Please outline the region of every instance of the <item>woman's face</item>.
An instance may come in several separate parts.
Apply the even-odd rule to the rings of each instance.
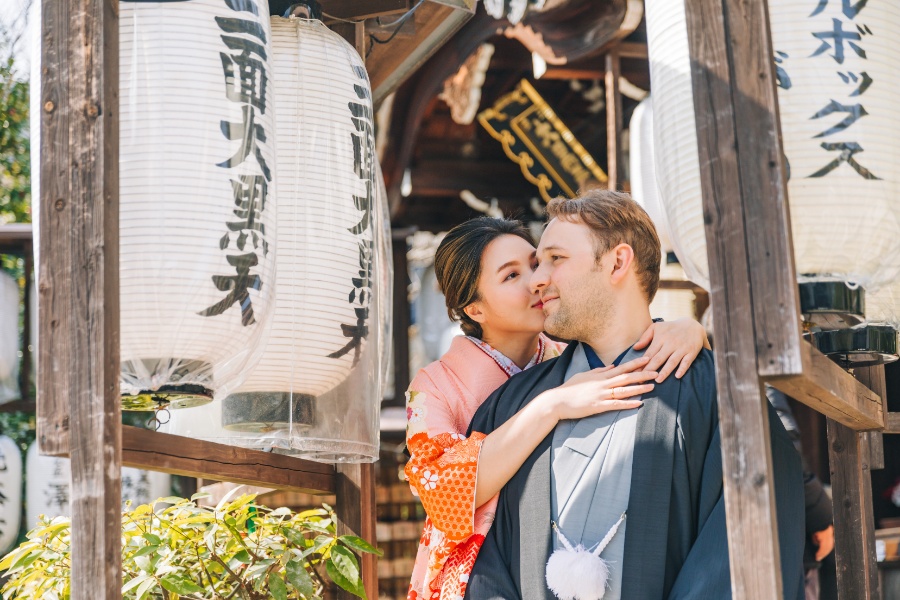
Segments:
[[[544,317],[540,295],[532,292],[528,284],[535,265],[535,248],[525,240],[515,235],[504,235],[492,241],[486,248],[481,260],[481,272],[478,283],[479,299],[472,306],[479,316],[469,314],[481,324],[486,337],[506,334],[527,333],[538,333],[543,331]]]

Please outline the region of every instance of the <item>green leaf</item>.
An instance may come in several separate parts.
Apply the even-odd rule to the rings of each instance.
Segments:
[[[157,546],[161,544],[161,541],[159,537],[153,534],[149,533],[145,533],[141,536],[152,544]]]
[[[383,556],[383,551],[380,550],[374,547],[364,540],[356,536],[349,535],[345,535],[338,538],[340,542],[358,552],[374,554],[378,556]]]
[[[301,533],[289,527],[283,527],[281,531],[284,536],[288,540],[293,544],[299,546],[304,546],[306,542],[305,536]]]
[[[326,572],[333,582],[343,589],[357,596],[365,599],[365,593],[361,585],[357,584],[355,585],[342,574],[331,558],[325,560]]]
[[[285,582],[275,573],[270,573],[268,577],[268,583],[269,591],[276,600],[287,600],[287,588]]]
[[[288,580],[295,589],[302,595],[306,597],[311,597],[315,591],[309,574],[304,567],[301,561],[291,561],[284,565]]]
[[[362,598],[365,598],[365,592],[362,585],[357,559],[352,552],[341,546],[335,545],[331,550],[331,556],[326,562],[326,569],[328,573],[334,580],[336,584]],[[334,578],[332,570],[336,571],[339,575],[348,585],[345,587],[339,580]]]
[[[123,596],[129,591],[133,589],[152,577],[149,575],[145,574],[136,577],[127,582],[122,588],[121,592]]]
[[[234,555],[233,558],[238,561],[245,564],[249,564],[253,562],[252,558],[247,550],[241,550]]]
[[[169,591],[180,595],[184,595],[194,593],[200,593],[204,592],[204,589],[182,576],[174,575],[169,575],[161,579],[161,583],[162,587]]]
[[[133,554],[133,557],[137,557],[144,556],[149,554],[154,553],[158,550],[159,546],[157,545],[148,545],[142,547]]]
[[[149,577],[144,581],[143,581],[136,591],[136,596],[138,600],[144,600],[149,594],[152,587],[156,585],[156,581],[153,577]]]

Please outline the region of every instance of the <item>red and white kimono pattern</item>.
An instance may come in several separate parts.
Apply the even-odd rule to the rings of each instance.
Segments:
[[[407,445],[412,457],[404,470],[414,493],[419,496],[428,516],[420,543],[407,599],[461,600],[478,552],[493,521],[497,501],[495,497],[477,509],[474,505],[478,458],[485,435],[477,432],[466,438],[468,424],[480,404],[498,387],[514,374],[522,371],[512,361],[483,341],[470,337],[457,337],[444,357],[421,370],[413,380],[407,393]],[[536,353],[525,368],[559,355],[565,346],[541,335]]]

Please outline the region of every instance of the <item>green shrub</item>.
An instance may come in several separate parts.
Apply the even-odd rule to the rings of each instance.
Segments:
[[[338,536],[335,531],[335,515],[330,507],[294,513],[288,508],[271,509],[255,504],[255,495],[243,495],[232,500],[226,497],[214,508],[198,506],[199,493],[189,500],[173,497],[158,500],[171,505],[154,511],[152,505],[142,505],[124,512],[122,518],[123,599],[132,600],[212,600],[241,599],[245,600],[321,598],[324,582],[321,571],[337,585],[365,599],[356,553],[381,553],[363,540],[354,536]],[[7,600],[20,599],[68,600],[70,593],[70,519],[60,517],[52,520],[45,519],[27,535],[27,540],[0,561],[0,568],[9,579],[1,590]]]

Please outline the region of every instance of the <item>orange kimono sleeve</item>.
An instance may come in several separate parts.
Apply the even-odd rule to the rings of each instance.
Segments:
[[[482,442],[486,436],[477,432],[468,438],[456,430],[447,399],[440,392],[417,377],[413,382],[408,393],[407,415],[408,419],[407,444],[411,457],[405,468],[405,472],[410,484],[418,494],[428,516],[436,528],[451,540],[462,541],[471,536],[475,528],[475,493],[478,463]]]

